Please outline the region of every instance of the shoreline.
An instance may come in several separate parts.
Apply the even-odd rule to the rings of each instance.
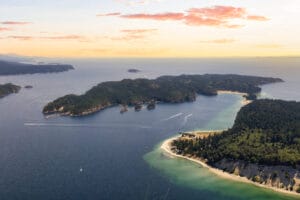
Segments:
[[[218,90],[217,92],[218,96],[220,94],[231,94],[236,95],[240,95],[244,98],[241,100],[241,105],[244,106],[249,104],[253,101],[251,100],[247,100],[245,96],[249,95],[246,93],[239,92],[235,91],[225,90]]]
[[[300,195],[299,193],[288,191],[283,189],[277,188],[270,186],[257,183],[252,181],[245,177],[243,177],[225,172],[224,171],[210,166],[206,163],[198,158],[194,157],[190,157],[176,154],[171,149],[171,142],[182,136],[176,136],[163,141],[163,142],[160,147],[163,151],[169,154],[169,156],[174,157],[180,158],[191,161],[200,165],[203,167],[208,169],[209,171],[222,178],[234,181],[241,182],[254,185],[255,186],[275,191],[276,192],[299,197]],[[204,132],[208,132],[206,131],[192,131],[189,133],[198,132],[196,133]]]
[[[117,104],[109,103],[106,105],[99,105],[85,110],[78,114],[75,114],[70,111],[63,111],[64,106],[62,106],[53,110],[45,110],[45,109],[47,105],[44,107],[42,112],[45,116],[45,118],[48,118],[47,115],[57,115],[61,116],[78,117],[82,117],[96,113],[101,111],[107,108],[114,106],[118,105]],[[242,107],[252,102],[252,100],[247,100],[246,95],[247,97],[248,93],[239,92],[235,91],[225,90],[217,90],[217,95],[222,94],[227,94],[240,95],[242,96],[242,100],[240,102],[242,106]],[[130,106],[128,105],[127,105],[125,106]]]

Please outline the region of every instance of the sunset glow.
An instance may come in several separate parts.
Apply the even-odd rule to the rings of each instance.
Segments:
[[[0,54],[14,54],[30,56],[63,57],[242,57],[265,56],[300,56],[300,20],[300,0],[285,1],[281,0],[267,1],[239,0],[231,1],[219,0],[213,1],[191,0],[187,1],[161,0],[104,0],[100,1],[92,0],[88,1],[72,0],[53,1],[17,0],[10,1],[0,0]]]

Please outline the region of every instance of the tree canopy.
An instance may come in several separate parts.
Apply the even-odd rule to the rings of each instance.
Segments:
[[[232,128],[218,135],[211,136],[203,139],[197,139],[193,141],[178,140],[173,143],[183,153],[195,155],[199,157],[205,158],[212,164],[219,161],[224,158],[231,160],[241,160],[253,163],[272,165],[290,165],[294,166],[300,164],[300,102],[276,100],[257,100],[252,103],[242,108],[238,113]]]
[[[277,78],[257,77],[253,76],[231,75],[232,74],[226,75],[206,74],[204,75],[192,75],[170,76],[163,76],[153,80],[145,79],[125,79],[121,81],[113,81],[100,83],[82,95],[76,95],[72,94],[59,98],[45,106],[43,110],[44,114],[53,113],[62,113],[70,115],[82,115],[82,113],[88,113],[100,110],[110,106],[119,104],[128,105],[134,105],[146,103],[152,101],[156,101],[170,103],[177,103],[189,101],[194,101],[196,98],[196,94],[209,95],[217,95],[217,90],[228,90],[246,93],[252,98],[257,93],[261,91],[260,85],[277,82],[281,82],[283,80]]]

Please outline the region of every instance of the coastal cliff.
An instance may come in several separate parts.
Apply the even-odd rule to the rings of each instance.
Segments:
[[[201,160],[212,167],[237,176],[244,177],[255,183],[266,186],[296,193],[300,193],[300,102],[276,100],[255,100],[254,102],[242,107],[237,116],[234,124],[232,128],[219,134],[209,135],[205,137],[187,137],[184,135],[172,140],[170,149],[176,154],[184,157],[195,158]]]
[[[232,161],[234,160],[229,160],[224,158],[220,161],[216,162],[213,166],[224,171],[238,176],[245,177],[250,180],[257,183],[272,187],[279,188],[284,190],[291,191],[300,192],[300,166],[298,165],[294,167],[290,166],[282,165],[273,165],[275,166],[262,165],[251,163],[240,160]]]

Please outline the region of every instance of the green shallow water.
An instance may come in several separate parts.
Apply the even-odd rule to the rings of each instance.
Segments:
[[[204,192],[200,199],[231,199],[247,199],[264,200],[268,199],[277,200],[291,200],[300,199],[299,197],[293,195],[283,194],[267,189],[258,187],[250,184],[233,181],[219,177],[211,172],[207,169],[193,162],[184,159],[171,157],[160,148],[161,143],[155,146],[153,150],[144,156],[144,160],[158,173],[173,184],[180,187],[187,188],[200,192]],[[241,98],[239,98],[237,102],[221,111],[219,113],[216,117],[208,122],[205,127],[199,128],[205,130],[216,130],[229,128],[232,124],[237,113],[241,106],[240,102]],[[188,194],[186,199],[189,199]]]
[[[197,164],[187,160],[179,158],[172,158],[160,149],[160,144],[158,144],[153,151],[145,155],[144,158],[149,164],[153,168],[158,171],[159,174],[169,180],[171,183],[181,187],[187,187],[196,190],[203,191],[204,193],[208,191],[212,193],[220,199],[248,199],[264,200],[268,199],[277,200],[294,200],[300,198],[295,196],[282,194],[266,189],[255,186],[250,184],[242,183],[221,178],[216,175],[212,173],[207,169]],[[212,199],[218,199],[218,198],[214,198],[212,195]]]

